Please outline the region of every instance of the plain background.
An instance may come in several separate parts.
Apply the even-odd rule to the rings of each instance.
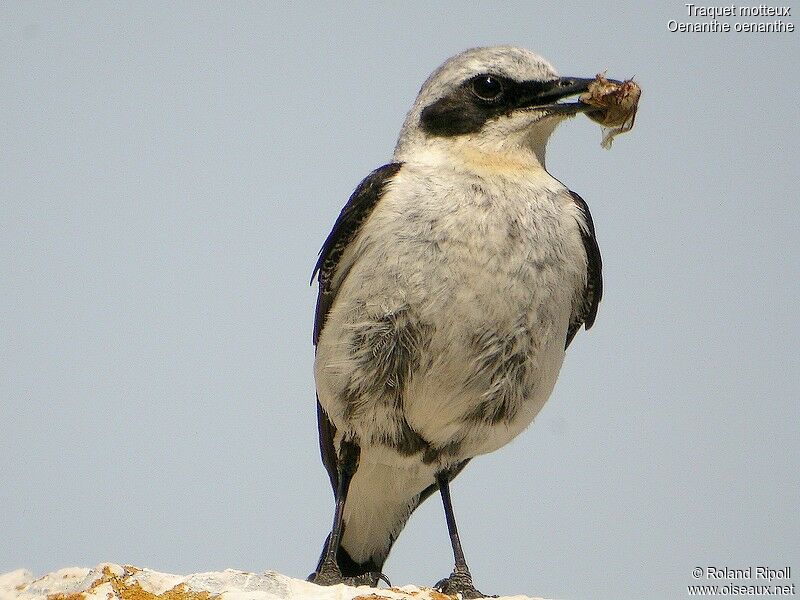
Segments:
[[[684,598],[693,566],[800,568],[800,383],[798,163],[798,33],[671,33],[668,20],[691,21],[682,2],[609,4],[540,2],[319,4],[134,2],[3,2],[0,13],[0,573],[23,566],[39,574],[66,566],[115,561],[180,573],[232,568],[305,576],[312,570],[332,517],[332,494],[317,452],[311,335],[315,289],[307,285],[318,250],[346,198],[364,175],[388,160],[404,116],[424,78],[446,58],[470,46],[513,43],[538,51],[566,75],[636,77],[644,92],[635,129],[602,151],[599,127],[581,117],[561,125],[548,148],[548,169],[586,199],[592,209],[604,258],[606,292],[595,327],[573,342],[554,394],[532,427],[502,451],[475,460],[453,486],[455,508],[477,587],[487,592],[575,599]],[[431,584],[451,571],[452,559],[439,499],[431,499],[415,514],[385,567],[394,584]]]

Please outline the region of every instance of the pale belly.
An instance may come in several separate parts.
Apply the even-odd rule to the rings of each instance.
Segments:
[[[566,240],[509,239],[504,222],[484,225],[479,243],[463,238],[464,223],[453,223],[456,235],[422,236],[413,231],[385,243],[365,240],[346,280],[342,284],[318,343],[315,371],[320,402],[341,435],[354,436],[362,446],[388,447],[395,452],[379,453],[382,463],[395,456],[398,468],[413,456],[436,469],[503,447],[530,424],[550,395],[563,360],[566,332],[576,292],[583,282],[580,270],[586,264],[576,229],[547,234],[565,236]],[[576,247],[575,257],[541,253],[540,247]],[[430,480],[427,471],[419,479]]]
[[[519,283],[507,284],[501,300],[488,282],[451,289],[450,284],[437,278],[440,270],[420,268],[428,285],[420,287],[397,285],[398,279],[354,271],[349,289],[342,289],[344,301],[332,310],[319,344],[315,368],[320,402],[337,429],[336,447],[344,436],[357,439],[362,451],[344,510],[345,531],[343,545],[355,560],[365,561],[389,547],[418,501],[420,492],[434,483],[437,471],[460,464],[463,460],[501,448],[529,425],[544,404],[552,390],[563,359],[569,302]],[[439,288],[433,297],[420,291]],[[498,280],[511,278],[510,273],[498,273]]]

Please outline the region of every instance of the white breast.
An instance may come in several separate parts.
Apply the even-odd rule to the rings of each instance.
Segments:
[[[562,362],[569,317],[586,281],[586,257],[577,220],[583,218],[563,186],[543,171],[488,177],[462,172],[444,176],[442,170],[404,165],[342,259],[343,266],[353,265],[341,286],[317,346],[316,375],[320,401],[339,430],[355,434],[364,444],[394,436],[403,418],[412,430],[435,448],[449,448],[438,460],[452,462],[495,450],[520,433],[533,420],[551,392]],[[370,366],[368,348],[358,348],[356,332],[369,330],[369,324],[398,313],[420,326],[419,357],[408,366],[409,376],[398,375],[393,381],[404,389],[363,399],[355,412],[347,404],[355,389],[369,389],[380,365]]]

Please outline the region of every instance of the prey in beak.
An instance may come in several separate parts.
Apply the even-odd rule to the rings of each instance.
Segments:
[[[594,78],[561,77],[544,82],[525,82],[530,91],[530,97],[523,100],[519,108],[540,111],[546,111],[548,115],[572,116],[581,112],[604,127],[603,147],[608,148],[615,136],[628,131],[633,127],[641,91],[640,87],[631,79],[624,81],[606,78],[603,74],[599,74]],[[559,101],[579,94],[577,102],[561,102]]]
[[[608,130],[602,144],[607,147],[613,137],[632,128],[641,89],[633,80],[620,81],[606,78],[602,73],[593,78],[559,77],[518,81],[505,76],[486,73],[468,78],[450,93],[424,107],[419,115],[422,131],[434,137],[448,137],[479,132],[488,124],[504,117],[537,113],[532,123],[553,116],[567,117],[582,113]],[[576,96],[578,101],[563,101]],[[520,121],[521,126],[527,127],[526,122]]]

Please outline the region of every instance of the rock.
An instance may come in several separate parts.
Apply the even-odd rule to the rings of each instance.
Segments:
[[[365,586],[356,588],[343,585],[324,587],[270,571],[259,574],[229,569],[219,572],[198,573],[186,576],[168,574],[134,566],[103,563],[92,569],[74,567],[62,569],[37,578],[28,570],[21,569],[0,575],[0,600],[451,600],[451,597],[429,588],[406,586],[399,588],[370,588]],[[520,595],[499,600],[535,600]]]

